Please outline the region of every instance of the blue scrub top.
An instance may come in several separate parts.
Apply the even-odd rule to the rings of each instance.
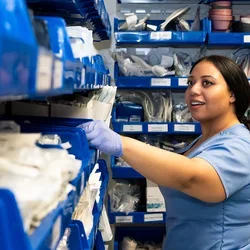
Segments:
[[[237,124],[221,132],[204,142],[186,157],[193,158],[198,157],[205,160],[211,164],[217,172],[225,188],[227,199],[219,203],[207,203],[199,200],[174,189],[164,187],[160,187],[165,200],[167,214],[166,231],[166,237],[163,250],[237,250],[239,249],[250,250],[250,133],[245,126],[241,124]],[[185,148],[180,153],[186,152],[198,139],[198,138]]]

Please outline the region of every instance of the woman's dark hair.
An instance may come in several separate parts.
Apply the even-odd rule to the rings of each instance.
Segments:
[[[246,75],[239,65],[238,65],[232,60],[226,57],[218,55],[212,55],[210,56],[204,57],[198,60],[193,66],[190,71],[190,74],[196,65],[201,62],[205,61],[210,62],[218,69],[224,78],[226,82],[229,87],[230,91],[232,91],[234,95],[236,100],[234,104],[235,104],[236,115],[240,122],[246,124],[248,119],[244,115],[250,104],[250,86]]]

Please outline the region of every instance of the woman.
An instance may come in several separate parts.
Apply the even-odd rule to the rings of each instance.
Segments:
[[[91,145],[108,154],[120,156],[132,167],[147,178],[161,186],[167,209],[167,234],[163,250],[216,250],[250,249],[250,133],[242,122],[250,101],[250,89],[247,77],[238,65],[226,57],[218,56],[210,56],[200,59],[191,70],[185,95],[186,102],[193,118],[201,123],[202,134],[179,154],[166,151],[143,143],[134,139],[118,135],[99,121],[95,121],[81,125],[84,130]]]

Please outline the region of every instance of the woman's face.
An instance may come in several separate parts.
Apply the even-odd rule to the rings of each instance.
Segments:
[[[188,88],[185,94],[185,99],[189,109],[194,119],[200,122],[208,122],[220,118],[225,118],[228,113],[233,112],[232,104],[235,100],[235,99],[228,87],[228,86],[220,72],[212,63],[207,61],[203,61],[196,65],[190,75],[188,79]]]

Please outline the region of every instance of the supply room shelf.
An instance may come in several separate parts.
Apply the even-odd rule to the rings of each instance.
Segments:
[[[48,98],[46,97],[67,94],[72,94],[74,90],[99,88],[104,85],[108,85],[110,81],[109,77],[107,76],[108,72],[104,71],[100,61],[100,56],[93,57],[89,65],[85,70],[85,65],[74,58],[69,38],[67,34],[65,21],[61,18],[57,17],[33,16],[29,14],[25,3],[21,0],[14,2],[12,11],[10,11],[4,3],[0,3],[0,7],[2,11],[2,19],[9,23],[12,28],[10,29],[6,26],[2,25],[0,28],[1,32],[0,38],[0,42],[6,45],[0,48],[0,56],[2,59],[0,63],[0,100],[4,101],[11,100],[29,99],[40,100]],[[41,30],[35,28],[42,24],[46,26],[41,34]],[[82,76],[82,73],[86,70],[86,74]],[[89,80],[88,77],[92,74]]]
[[[165,123],[158,122],[160,123],[150,122],[118,122],[114,120],[113,119],[112,124],[115,132],[119,133],[140,134],[144,133],[148,134],[159,133],[170,134],[188,135],[188,134],[192,135],[196,134],[200,134],[201,132],[200,124],[195,122],[191,123],[177,123],[173,122]]]
[[[206,29],[206,19],[202,20],[201,23],[202,31],[193,32],[189,31],[190,32],[168,31],[159,31],[160,24],[164,22],[164,20],[149,20],[145,23],[155,25],[157,26],[157,31],[129,31],[119,30],[119,25],[125,22],[125,20],[118,20],[116,17],[114,20],[114,33],[117,46],[118,45],[127,45],[131,44],[135,45],[138,44],[143,45],[180,45],[200,45],[205,43],[207,34]],[[188,21],[191,22],[193,21]]]

